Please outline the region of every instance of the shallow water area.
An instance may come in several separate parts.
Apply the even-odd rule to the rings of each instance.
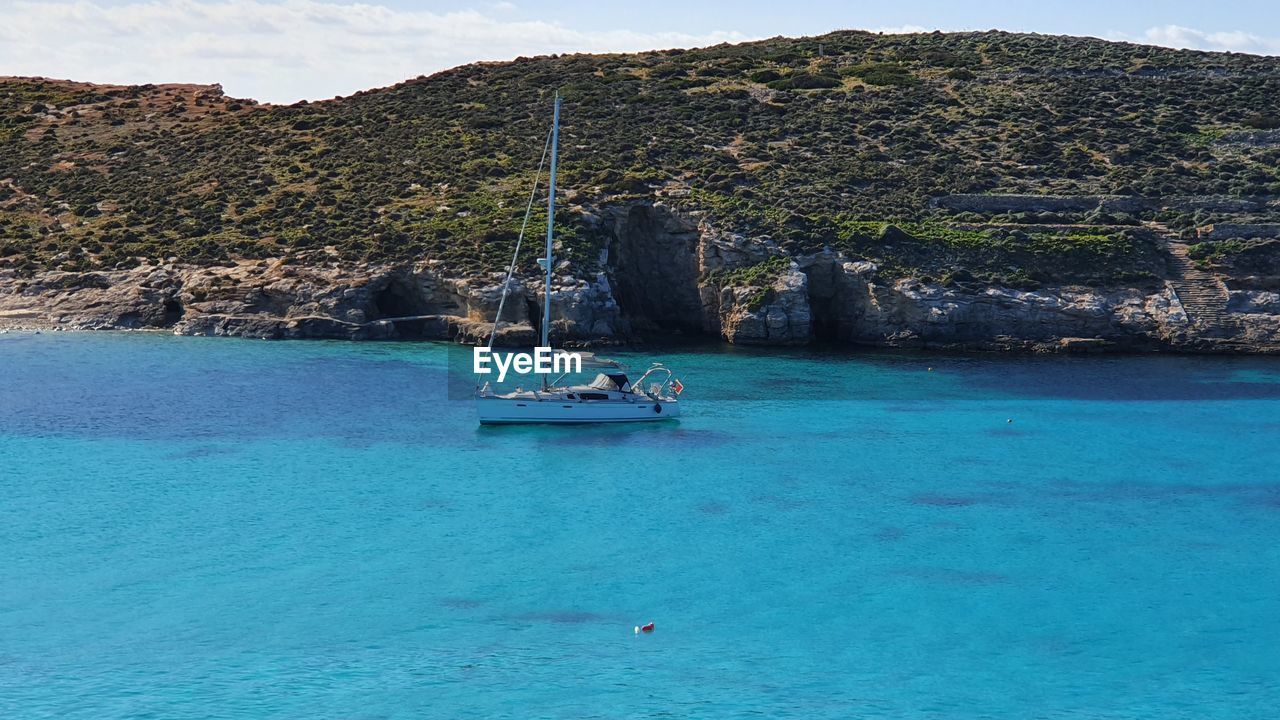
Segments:
[[[603,353],[642,368],[655,359],[671,364],[687,387],[680,421],[629,427],[478,427],[471,402],[449,399],[450,389],[473,383],[459,354],[435,343],[270,342],[131,334],[8,334],[0,337],[0,716],[5,718],[842,717],[1266,718],[1280,705],[1280,549],[1280,365],[1274,359],[1215,357],[1055,357],[678,347]],[[637,636],[633,628],[651,620],[656,632]]]

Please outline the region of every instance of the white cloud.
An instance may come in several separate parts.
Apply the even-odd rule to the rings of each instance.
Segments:
[[[53,0],[0,0],[0,75],[39,75],[109,83],[179,82],[222,83],[228,94],[275,102],[325,98],[389,84],[477,60],[507,60],[517,56],[567,52],[617,52],[707,45],[753,39],[738,31],[688,32],[586,31],[551,22],[520,19],[520,7],[504,0],[477,0],[474,8],[437,12],[395,8],[373,2],[302,0]],[[1247,32],[1210,32],[1174,25],[1154,27],[1137,36],[1112,33],[1113,38],[1177,47],[1280,55],[1280,39]],[[906,25],[873,29],[885,33],[928,32],[932,27]]]
[[[1139,38],[1117,33],[1112,34],[1112,39],[1121,39],[1175,48],[1248,53],[1268,55],[1280,55],[1280,37],[1266,37],[1243,31],[1209,32],[1171,24],[1149,28]]]
[[[906,24],[906,25],[891,27],[883,27],[870,29],[869,32],[888,34],[913,34],[930,32],[939,28],[926,27],[918,25]]]
[[[395,9],[371,3],[334,4],[315,0],[153,0],[111,4],[89,0],[41,2],[0,0],[0,75],[37,75],[108,83],[221,82],[229,95],[275,102],[316,99],[392,84],[404,79],[479,60],[504,60],[524,55],[571,52],[615,52],[699,46],[750,39],[735,31],[646,33],[623,30],[586,32],[547,22],[511,19],[517,8],[508,2],[443,13]]]

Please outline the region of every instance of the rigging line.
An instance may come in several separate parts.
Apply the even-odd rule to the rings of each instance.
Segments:
[[[487,347],[492,349],[502,312],[508,292],[509,285],[514,273],[517,262],[519,252],[535,200],[539,182],[549,149],[553,130],[549,130],[544,146],[544,150],[539,164],[534,183],[513,255],[504,283],[499,305],[495,317],[494,324]]]

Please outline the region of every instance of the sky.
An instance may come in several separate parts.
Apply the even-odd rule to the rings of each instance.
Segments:
[[[645,0],[641,2],[499,0],[446,2],[389,0],[0,0],[0,75],[39,76],[118,84],[178,82],[221,83],[227,95],[278,103],[322,99],[386,85],[474,61],[568,52],[615,52],[699,46],[772,37],[814,35],[844,28],[891,32],[995,29],[1089,36],[1177,47],[1280,55],[1280,1],[1209,2],[1205,0],[1075,0],[1071,2],[888,0],[857,2]]]

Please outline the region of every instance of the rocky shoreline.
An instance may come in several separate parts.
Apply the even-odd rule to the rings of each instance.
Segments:
[[[694,213],[680,213],[659,202],[605,210],[594,218],[618,240],[605,249],[594,278],[562,263],[553,290],[552,339],[566,345],[616,344],[666,335],[703,336],[746,345],[804,345],[816,341],[868,346],[989,350],[1280,353],[1280,293],[1254,289],[1230,289],[1226,313],[1208,324],[1192,318],[1171,283],[1154,281],[1149,286],[1107,289],[1075,286],[1049,286],[1028,290],[974,283],[939,283],[917,278],[880,279],[875,263],[852,260],[829,250],[797,258],[785,254],[768,240],[718,232]],[[154,261],[131,269],[84,272],[46,271],[22,278],[13,270],[0,271],[0,328],[90,330],[154,329],[189,335],[265,338],[434,339],[473,343],[486,341],[501,295],[502,273],[479,276],[454,275],[437,262],[350,264],[316,257],[236,261],[210,267]],[[530,345],[536,337],[541,284],[514,279],[497,342],[501,345]],[[716,282],[738,268],[759,266],[765,261],[777,269],[765,278]]]
[[[1277,117],[1268,84],[1280,70],[1275,58],[1167,50],[1088,39],[993,32],[893,36],[841,31],[821,36],[631,54],[546,56],[464,66],[343,98],[278,106],[229,97],[216,85],[101,85],[34,77],[0,77],[0,327],[158,330],[183,334],[272,338],[425,339],[477,342],[488,338],[550,109],[549,87],[565,88],[564,168],[558,200],[551,336],[561,345],[631,343],[677,335],[751,345],[831,344],[991,350],[1273,353],[1280,344],[1280,178],[1274,177]],[[525,346],[538,336],[543,288],[527,245],[497,342]]]

